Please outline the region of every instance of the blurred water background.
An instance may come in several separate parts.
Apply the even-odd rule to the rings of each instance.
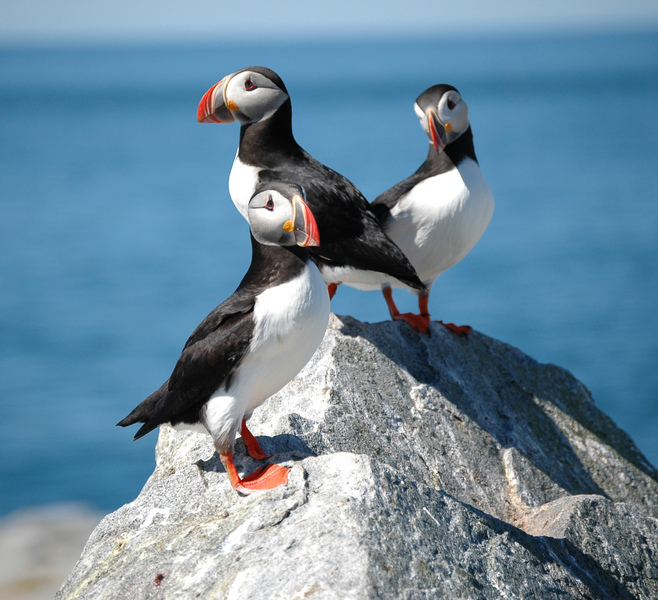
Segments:
[[[441,81],[457,86],[469,105],[478,158],[496,197],[496,210],[488,232],[465,260],[438,280],[429,303],[433,318],[465,324],[516,346],[540,361],[567,367],[591,389],[598,406],[630,434],[651,462],[658,463],[658,234],[658,33],[497,38],[467,37],[400,41],[285,44],[170,45],[0,49],[0,516],[20,507],[80,500],[104,512],[134,499],[154,467],[155,433],[133,444],[131,432],[113,425],[167,378],[188,335],[205,314],[234,290],[250,262],[247,227],[230,202],[226,184],[238,141],[238,125],[199,125],[195,111],[202,94],[225,74],[254,63],[270,66],[282,76],[292,96],[295,135],[302,146],[321,161],[347,176],[371,199],[414,171],[425,157],[428,143],[411,108],[418,93]],[[332,311],[372,322],[389,318],[381,294],[356,292],[342,286],[332,304]],[[415,309],[413,296],[396,292],[402,310]]]

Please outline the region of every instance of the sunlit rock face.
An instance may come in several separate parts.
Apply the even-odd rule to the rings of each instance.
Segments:
[[[418,334],[404,323],[367,324],[333,315],[322,346],[297,378],[257,410],[249,424],[274,462],[292,467],[287,485],[243,497],[234,492],[208,435],[161,428],[156,452],[157,467],[137,499],[105,518],[91,536],[80,560],[56,598],[327,598],[475,598],[658,598],[658,475],[623,431],[597,409],[586,387],[562,368],[537,362],[519,350],[477,332],[464,339],[433,322],[430,336]],[[238,440],[235,463],[244,475],[258,466]]]

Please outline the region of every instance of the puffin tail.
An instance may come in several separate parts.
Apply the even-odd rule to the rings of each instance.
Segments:
[[[413,289],[422,292],[427,292],[427,287],[420,279],[414,267],[407,257],[397,245],[389,238],[390,242],[390,247],[389,251],[393,259],[389,264],[386,273],[393,276],[401,282]]]
[[[168,380],[161,387],[144,400],[129,414],[123,419],[117,423],[117,426],[126,427],[138,423],[145,423],[138,431],[134,438],[136,440],[154,429],[157,425],[152,425],[148,423],[150,417],[157,405],[167,393],[168,387]]]
[[[413,289],[422,292],[427,292],[427,288],[420,278],[411,262],[399,247],[385,232],[378,222],[372,205],[370,205],[372,219],[369,223],[370,227],[369,238],[378,239],[378,244],[374,245],[366,242],[367,250],[363,246],[359,249],[361,255],[368,257],[368,261],[374,259],[372,270],[381,272],[394,277],[404,284]]]
[[[400,280],[403,283],[410,287],[421,292],[427,292],[427,287],[422,282],[417,275],[409,276],[398,275],[396,278]]]

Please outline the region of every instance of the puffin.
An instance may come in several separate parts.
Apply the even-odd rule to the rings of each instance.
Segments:
[[[257,490],[271,489],[287,482],[289,468],[272,463],[243,478],[239,476],[233,458],[236,433],[240,433],[250,456],[261,461],[270,457],[246,425],[255,408],[286,385],[307,363],[323,339],[329,319],[330,302],[326,285],[308,250],[320,243],[317,223],[305,200],[304,188],[292,182],[272,182],[257,191],[247,204],[246,210],[251,232],[252,256],[250,267],[235,292],[211,312],[197,327],[187,341],[169,379],[116,425],[124,427],[142,422],[134,438],[138,439],[166,422],[178,429],[189,429],[208,432],[225,468],[231,485],[239,494],[249,494]]]
[[[204,123],[240,123],[239,145],[229,178],[229,193],[236,207],[243,216],[247,217],[247,202],[257,187],[277,180],[294,181],[304,186],[308,204],[315,217],[322,240],[322,246],[310,250],[328,286],[332,298],[339,283],[359,283],[364,280],[378,282],[394,277],[410,288],[422,292],[426,291],[408,258],[384,232],[369,203],[355,185],[342,175],[322,164],[305,151],[295,140],[292,129],[292,103],[286,87],[280,76],[269,68],[254,66],[239,70],[224,77],[204,94],[198,106],[197,121]]]
[[[430,317],[428,307],[429,293],[439,275],[462,260],[478,241],[488,226],[494,211],[494,196],[481,171],[475,152],[467,104],[457,89],[449,84],[438,84],[429,88],[419,95],[415,102],[414,109],[422,127],[429,138],[429,151],[425,160],[416,172],[375,198],[371,206],[386,233],[409,258],[426,289],[411,288],[418,296],[419,314],[400,313],[394,302],[391,287],[410,288],[398,279],[387,282],[381,288],[392,318],[407,322],[419,332],[429,333]],[[471,327],[439,322],[460,336],[469,335]]]

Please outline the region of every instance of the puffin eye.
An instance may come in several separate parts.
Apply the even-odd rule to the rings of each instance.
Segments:
[[[249,78],[245,81],[244,86],[245,90],[250,91],[256,89],[256,86],[251,79],[252,78]]]
[[[455,108],[456,104],[451,98],[448,98],[447,102],[447,106],[449,110],[453,110]]]
[[[274,207],[274,203],[272,198],[273,197],[269,196],[267,201],[265,205],[265,208],[270,211],[273,211]]]

